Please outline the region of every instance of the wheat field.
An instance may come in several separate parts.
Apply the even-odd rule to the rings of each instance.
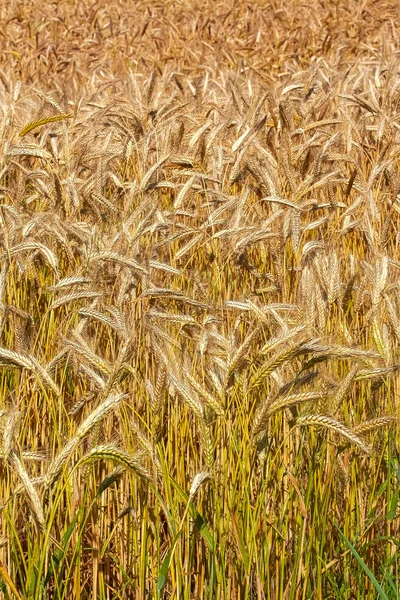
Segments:
[[[70,0],[49,3],[12,0],[0,6],[0,598],[26,600],[54,599],[211,600],[400,599],[400,574],[400,395],[400,67],[396,0],[274,1],[110,0],[106,3]]]

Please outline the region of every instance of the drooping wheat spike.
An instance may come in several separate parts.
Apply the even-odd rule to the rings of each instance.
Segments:
[[[202,471],[202,472],[197,473],[193,479],[192,482],[189,492],[189,499],[192,500],[195,496],[200,488],[206,481],[210,480],[211,476],[209,472]]]
[[[325,415],[308,415],[297,418],[296,423],[297,426],[321,426],[330,430],[344,437],[368,455],[371,455],[372,451],[370,447],[365,444],[363,440],[350,429],[341,423]]]
[[[356,273],[350,277],[346,285],[342,298],[342,306],[343,310],[347,310],[354,288],[355,283],[357,279],[357,273]]]
[[[16,471],[22,483],[27,495],[32,514],[40,529],[44,531],[45,523],[45,518],[42,505],[40,501],[39,496],[21,461],[15,452],[10,453],[10,464]]]
[[[49,310],[55,310],[55,309],[78,300],[85,299],[90,299],[97,298],[101,297],[101,293],[87,290],[85,291],[81,291],[71,292],[67,294],[60,296],[49,305]]]
[[[372,308],[374,312],[378,305],[381,300],[386,284],[388,276],[388,256],[382,256],[381,258],[376,260],[375,267],[372,302]]]
[[[95,371],[83,363],[80,363],[77,372],[78,377],[86,380],[87,376],[92,384],[93,384],[95,388],[104,392],[107,383],[105,379],[104,379]]]
[[[340,382],[330,400],[329,405],[329,410],[331,415],[335,417],[339,410],[345,398],[349,393],[357,374],[359,370],[359,366],[355,366],[345,377],[342,382]]]
[[[251,379],[249,385],[249,389],[255,388],[261,386],[271,373],[280,366],[291,360],[303,352],[303,345],[305,341],[305,337],[304,337],[298,341],[295,341],[290,344],[283,350],[276,355],[271,359],[265,363],[259,368]]]
[[[355,381],[367,381],[365,380],[384,378],[395,374],[399,370],[400,366],[398,365],[394,365],[386,367],[380,367],[368,369],[360,369],[357,373],[354,378]]]
[[[222,407],[218,399],[207,391],[204,387],[200,384],[188,373],[186,373],[186,379],[188,382],[195,390],[203,400],[207,407],[214,411],[217,416],[223,416],[224,412]]]
[[[65,341],[66,346],[77,354],[81,356],[85,359],[95,368],[105,375],[110,376],[111,372],[111,367],[99,356],[90,348],[88,344],[81,335],[75,333],[74,337],[77,339],[77,342],[70,340]]]
[[[5,260],[2,265],[0,273],[0,331],[2,330],[5,314],[5,294],[7,282],[7,276],[9,269],[9,261]]]
[[[62,278],[55,284],[46,288],[50,292],[55,292],[59,290],[77,285],[89,284],[93,282],[89,279],[82,276],[72,276],[70,277]]]
[[[154,480],[151,474],[148,470],[145,464],[143,455],[141,452],[137,452],[133,455],[111,444],[106,444],[94,447],[78,461],[77,466],[83,466],[91,463],[96,460],[109,460],[116,463],[137,473],[142,478],[149,482],[153,482]]]
[[[169,155],[167,155],[162,158],[153,165],[144,175],[141,182],[141,189],[142,191],[146,190],[147,187],[150,182],[155,175],[158,170],[168,161],[169,157]]]
[[[153,414],[157,414],[161,410],[163,403],[163,394],[165,389],[167,376],[167,371],[164,365],[160,365],[157,376],[151,408],[152,408]]]
[[[8,251],[1,256],[1,260],[5,260],[26,251],[30,252],[32,251],[41,253],[55,273],[58,278],[59,273],[58,268],[58,260],[55,254],[45,245],[39,242],[25,242],[6,250]]]
[[[384,294],[385,302],[387,308],[391,326],[394,332],[398,343],[400,343],[400,319],[398,318],[398,314],[393,304],[390,299],[388,293]]]
[[[23,137],[35,129],[44,125],[62,120],[70,119],[73,118],[73,115],[68,113],[64,113],[56,115],[50,116],[45,118],[35,121],[29,123],[23,127],[19,134],[20,137]]]
[[[387,336],[385,336],[384,331],[385,325],[382,326],[382,331],[375,316],[372,320],[372,328],[374,341],[377,348],[380,354],[384,360],[386,364],[390,363],[392,360],[392,355],[390,345],[387,340]]]
[[[385,416],[381,417],[378,417],[364,422],[358,425],[353,428],[353,432],[358,436],[362,436],[370,432],[383,427],[388,427],[395,423],[397,419],[393,416]]]
[[[318,320],[318,324],[321,331],[325,331],[326,327],[327,319],[327,305],[322,293],[322,291],[319,285],[317,285],[314,290],[314,295],[315,303],[317,308]]]
[[[138,441],[140,445],[146,452],[151,461],[156,469],[158,475],[161,475],[161,465],[157,454],[157,450],[148,437],[144,433],[136,423],[132,419],[131,424],[132,430]]]
[[[99,311],[94,310],[86,308],[80,309],[78,314],[84,317],[88,318],[88,317],[98,321],[107,325],[119,333],[123,333],[124,331],[116,321],[105,314]]]
[[[28,354],[31,348],[32,336],[34,325],[33,317],[30,314],[23,310],[14,306],[8,305],[6,309],[14,315],[15,315],[14,326],[15,349],[17,353],[23,353]]]
[[[310,391],[296,394],[292,394],[280,397],[273,397],[265,402],[264,404],[255,415],[252,427],[252,436],[256,437],[264,430],[269,419],[278,412],[296,405],[304,403],[315,403],[325,397],[324,392],[314,392]]]
[[[73,438],[70,439],[58,455],[52,462],[45,477],[45,488],[48,489],[52,487],[59,477],[68,459],[72,453],[91,430],[106,416],[114,410],[117,406],[127,395],[121,393],[111,395],[104,400],[81,424],[78,428]]]
[[[335,359],[343,360],[346,359],[353,359],[369,363],[371,359],[381,359],[381,357],[378,353],[354,347],[347,347],[335,345],[325,346],[317,344],[314,344],[312,348],[310,345],[309,352],[315,352],[303,366],[303,370],[308,369],[312,367],[320,362],[324,362],[328,360]],[[355,381],[359,379],[360,372],[354,379]]]
[[[289,342],[292,338],[297,336],[300,333],[304,333],[307,329],[305,325],[300,325],[286,332],[284,332],[280,335],[269,339],[259,350],[260,354],[265,354],[271,351],[281,344]]]
[[[157,68],[154,68],[151,73],[151,75],[148,82],[147,88],[146,101],[148,105],[149,105],[153,96],[155,85],[159,72]]]
[[[251,433],[253,438],[257,438],[261,432],[265,429],[268,418],[266,416],[271,405],[276,399],[277,395],[273,394],[265,400],[265,402],[260,406],[256,412],[253,420]]]
[[[261,329],[258,325],[254,330],[249,333],[243,342],[232,354],[230,359],[228,368],[227,377],[232,374],[240,370],[246,362],[248,358],[247,354],[249,350],[251,345],[257,338],[261,334]]]
[[[173,385],[177,393],[193,412],[201,419],[203,418],[204,414],[204,409],[203,405],[200,401],[197,394],[195,394],[193,390],[191,390],[176,376],[170,372],[168,372],[168,379]]]
[[[39,363],[34,356],[18,353],[4,348],[0,348],[0,359],[11,365],[21,368],[25,368],[33,373],[45,388],[50,388],[56,396],[60,396],[60,389],[46,370]]]
[[[161,311],[151,310],[147,314],[147,318],[155,318],[163,320],[174,323],[178,323],[184,325],[192,325],[199,326],[198,322],[194,318],[189,315],[178,314],[174,314]]]
[[[108,262],[119,264],[130,268],[139,276],[147,274],[148,270],[145,266],[142,265],[132,258],[128,258],[117,253],[108,251],[110,252],[103,252],[99,254],[91,256],[90,259],[91,262],[95,262],[99,261]]]

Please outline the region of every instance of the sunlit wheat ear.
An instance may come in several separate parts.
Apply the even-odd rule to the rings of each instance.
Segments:
[[[17,435],[20,418],[20,413],[16,407],[12,407],[7,411],[3,411],[3,415],[2,424],[3,433],[2,440],[0,457],[5,461],[7,461],[11,451],[12,451],[14,439]]]
[[[5,260],[2,265],[0,273],[0,327],[2,326],[3,320],[5,313],[5,295],[7,283],[7,276],[9,269],[10,264],[9,260]]]
[[[356,366],[345,377],[342,382],[340,382],[335,391],[329,402],[329,406],[330,414],[335,417],[341,406],[345,398],[349,393],[350,391],[358,371],[360,367]]]
[[[339,297],[341,286],[338,258],[335,251],[329,250],[326,256],[319,256],[314,260],[313,265],[316,279],[319,280],[321,287],[324,291],[326,293],[328,306],[329,305],[333,304]]]
[[[10,453],[10,462],[12,466],[16,471],[22,483],[27,495],[31,511],[40,528],[43,530],[45,526],[45,519],[42,505],[37,492],[32,482],[18,457],[15,453]]]
[[[147,274],[148,270],[147,268],[136,261],[135,259],[126,257],[114,252],[103,252],[99,254],[90,257],[91,262],[96,262],[98,261],[115,263],[130,268],[139,276]]]
[[[220,403],[218,399],[211,394],[196,380],[188,373],[186,373],[186,379],[187,381],[199,395],[203,400],[204,404],[219,416],[223,416],[224,412],[223,408]]]
[[[318,284],[314,290],[314,301],[316,306],[317,318],[318,326],[321,331],[325,331],[327,321],[328,313],[328,309],[327,304],[324,298],[323,291]]]
[[[365,444],[363,440],[350,429],[341,423],[327,416],[321,415],[308,415],[297,418],[296,423],[297,426],[321,426],[340,435],[348,440],[355,445],[366,454],[371,455],[372,451],[370,447]]]
[[[207,481],[211,479],[211,477],[210,473],[203,471],[198,473],[197,473],[193,479],[190,489],[189,494],[189,500],[193,500],[198,491],[203,484]]]
[[[5,348],[0,348],[0,359],[11,365],[21,368],[25,368],[33,373],[45,389],[46,388],[50,388],[58,397],[60,394],[60,390],[49,374],[39,363],[34,356],[30,355],[21,354]]]
[[[308,350],[312,355],[308,361],[303,366],[303,370],[308,369],[317,364],[324,361],[334,359],[352,359],[367,363],[374,359],[381,359],[381,356],[377,353],[360,348],[335,345],[325,346],[317,343],[313,343]],[[357,380],[357,375],[355,375],[354,380]]]
[[[114,319],[103,313],[89,308],[83,308],[79,310],[79,315],[85,318],[90,318],[97,321],[107,325],[119,333],[123,334],[125,332],[123,328],[121,328],[120,324]]]
[[[170,372],[168,372],[168,379],[171,385],[172,384],[178,395],[191,410],[201,419],[203,419],[204,413],[204,409],[203,405],[198,396],[194,391],[190,389],[176,376]]]
[[[392,351],[391,344],[388,333],[388,326],[384,323],[380,324],[375,316],[372,320],[372,328],[374,341],[377,348],[386,365],[390,365],[393,361]]]
[[[263,384],[270,374],[280,366],[284,364],[303,353],[306,336],[304,336],[297,341],[293,341],[285,348],[274,356],[260,367],[259,368],[251,379],[249,385],[250,389],[259,387]]]
[[[44,258],[48,263],[55,273],[58,278],[59,273],[58,270],[58,260],[56,256],[48,247],[43,244],[39,242],[25,242],[6,250],[8,251],[1,256],[1,260],[5,260],[14,256],[18,256],[20,253],[29,252],[39,252]]]
[[[397,342],[400,343],[400,320],[398,316],[398,313],[390,298],[388,294],[384,294],[385,302],[387,308],[391,326],[395,334]]]
[[[304,333],[307,329],[305,325],[301,325],[285,332],[278,336],[271,338],[262,346],[260,350],[259,349],[260,354],[265,354],[275,349],[280,344],[289,342],[292,338],[296,337],[300,333]]]
[[[51,463],[45,478],[45,489],[51,488],[60,476],[65,465],[72,453],[92,429],[106,416],[114,410],[117,406],[126,396],[126,394],[115,394],[108,397],[86,418],[78,428],[74,436],[64,447],[58,455]]]
[[[90,348],[88,344],[82,336],[78,334],[74,335],[76,342],[71,340],[65,340],[65,345],[71,350],[79,356],[83,357],[85,359],[95,368],[105,375],[109,376],[111,372],[111,367],[99,356]]]
[[[320,400],[324,399],[325,397],[324,393],[320,392],[314,392],[310,391],[296,394],[292,394],[277,398],[270,402],[267,401],[263,407],[256,413],[252,429],[252,435],[255,437],[261,433],[265,429],[267,421],[276,413],[290,407],[309,402],[314,406]]]
[[[163,394],[166,387],[167,375],[167,371],[164,365],[160,365],[158,371],[154,393],[151,399],[151,407],[154,414],[156,414],[161,410],[163,402]]]
[[[157,449],[150,440],[135,422],[131,420],[131,425],[133,433],[136,437],[139,444],[146,453],[155,468],[158,475],[161,475],[161,465],[157,453]]]
[[[257,326],[254,330],[250,332],[240,346],[236,350],[232,349],[232,351],[228,365],[228,369],[227,376],[228,377],[241,369],[246,363],[248,359],[248,352],[252,344],[257,338],[261,333],[261,327]]]
[[[360,369],[356,374],[353,381],[364,381],[377,379],[381,379],[386,377],[395,375],[399,369],[399,365],[392,365],[392,366],[367,369]]]
[[[83,291],[79,291],[71,292],[67,294],[64,294],[60,296],[49,305],[49,310],[55,310],[55,309],[75,301],[83,299],[90,299],[99,298],[102,293],[86,290]]]
[[[389,427],[397,421],[396,417],[390,416],[384,416],[382,417],[378,417],[364,422],[358,425],[353,428],[353,432],[358,436],[362,436],[370,432],[383,427]]]
[[[142,478],[150,482],[154,481],[153,477],[145,465],[143,453],[137,452],[133,455],[113,445],[102,445],[92,448],[90,452],[82,457],[77,464],[77,466],[83,466],[91,463],[96,460],[109,460],[116,463],[137,473]]]
[[[147,314],[147,318],[154,318],[167,321],[167,322],[176,323],[184,325],[192,325],[199,326],[198,322],[192,317],[188,315],[167,313],[162,311],[150,310]]]
[[[106,388],[106,380],[99,375],[95,370],[82,363],[80,363],[77,369],[77,375],[82,379],[86,379],[88,378],[91,382],[93,386],[99,390],[104,391]]]

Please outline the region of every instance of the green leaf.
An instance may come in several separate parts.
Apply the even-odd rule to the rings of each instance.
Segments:
[[[171,547],[168,552],[163,562],[158,576],[157,585],[157,592],[158,598],[160,598],[160,594],[165,585],[167,578],[171,559],[173,551],[173,547]]]
[[[79,513],[76,514],[73,520],[72,520],[63,536],[61,543],[61,547],[56,549],[53,554],[50,558],[50,564],[47,573],[45,577],[44,585],[47,585],[53,575],[54,571],[58,566],[61,561],[65,558],[65,551],[75,527],[78,519]]]
[[[395,519],[397,512],[399,500],[399,490],[396,490],[396,491],[392,497],[389,508],[387,514],[387,519],[390,521],[394,519]]]
[[[249,572],[249,567],[250,561],[245,542],[244,538],[233,514],[231,520],[234,534],[239,548],[243,563],[245,567],[246,572]]]
[[[100,496],[102,493],[121,478],[123,474],[123,469],[119,469],[117,468],[106,476],[100,483],[96,493],[96,497]]]
[[[379,595],[382,600],[390,600],[372,572],[365,563],[352,544],[340,530],[337,526],[338,532],[342,538],[345,542],[354,558],[356,558],[357,561],[371,581]]]

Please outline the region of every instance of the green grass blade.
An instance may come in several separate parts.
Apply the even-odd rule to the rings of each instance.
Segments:
[[[362,558],[354,547],[344,534],[337,528],[338,532],[348,547],[350,551],[353,556],[357,561],[371,581],[379,595],[382,600],[389,600],[389,598],[378,581],[375,576],[365,563]]]

